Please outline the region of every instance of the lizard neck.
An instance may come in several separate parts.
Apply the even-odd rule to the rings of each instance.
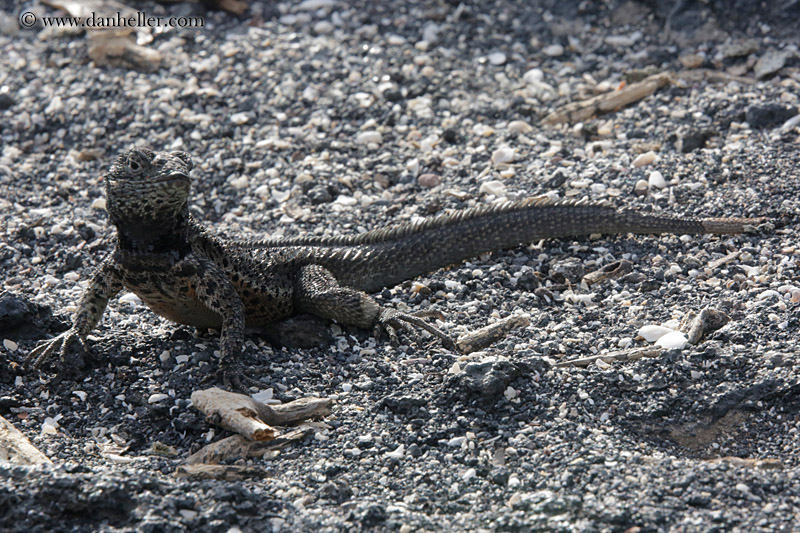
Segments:
[[[181,257],[185,251],[189,249],[189,234],[190,218],[187,208],[178,212],[153,213],[147,217],[141,217],[129,214],[123,218],[110,217],[117,229],[118,242],[121,249],[131,253],[156,254],[178,252]]]

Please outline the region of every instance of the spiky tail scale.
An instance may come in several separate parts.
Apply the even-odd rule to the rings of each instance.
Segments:
[[[625,233],[657,234],[662,233],[690,234],[713,233],[739,233],[759,221],[754,219],[721,218],[705,219],[650,214],[632,210],[617,210],[605,204],[578,202],[553,202],[546,199],[536,198],[515,202],[475,208],[436,217],[417,223],[409,223],[356,235],[331,238],[303,237],[284,239],[270,239],[244,245],[254,248],[278,248],[301,263],[315,263],[327,267],[343,285],[373,291],[460,262],[486,252],[510,248],[542,239],[594,234]]]

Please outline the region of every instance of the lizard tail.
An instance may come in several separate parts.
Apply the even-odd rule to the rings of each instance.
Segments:
[[[736,234],[745,232],[759,224],[764,219],[728,218],[696,218],[644,213],[633,210],[621,210],[616,213],[616,228],[612,228],[612,232],[619,233],[658,234],[662,233],[685,234]]]
[[[474,208],[421,221],[372,231],[358,235],[327,238],[309,236],[285,239],[271,239],[246,245],[250,247],[282,248],[286,254],[297,257],[298,261],[318,264],[330,270],[342,284],[368,291],[376,290],[477,256],[482,253],[505,249],[547,238],[570,237],[595,234],[635,233],[648,234],[671,233],[680,234],[739,233],[758,221],[745,219],[705,219],[638,212],[634,210],[617,210],[606,204],[582,202],[554,202],[537,198],[497,205]]]

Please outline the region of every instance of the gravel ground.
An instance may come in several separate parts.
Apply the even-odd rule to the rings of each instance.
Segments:
[[[150,15],[204,16],[204,27],[154,30],[141,42],[164,57],[152,73],[93,64],[85,36],[15,28],[19,12],[56,13],[38,2],[0,2],[0,171],[1,197],[0,412],[53,460],[55,466],[0,465],[0,528],[4,531],[338,531],[342,530],[633,531],[796,531],[800,526],[800,364],[798,360],[800,161],[800,64],[794,23],[800,15],[797,1],[753,8],[750,2],[540,2],[379,2],[311,1],[255,4],[241,17],[188,4],[130,3]],[[188,401],[211,371],[218,338],[156,317],[131,294],[113,302],[91,340],[93,356],[68,362],[65,379],[52,381],[55,369],[26,373],[17,366],[37,341],[64,329],[91,272],[111,248],[100,178],[117,152],[141,145],[189,151],[195,159],[193,212],[226,236],[351,233],[458,208],[542,194],[598,200],[650,210],[694,215],[767,217],[770,224],[744,236],[621,236],[537,243],[472,261],[383,291],[378,300],[399,308],[442,310],[448,320],[440,326],[457,335],[515,313],[529,314],[532,323],[482,352],[460,357],[434,343],[378,344],[368,333],[331,326],[333,341],[317,349],[280,348],[253,334],[243,356],[280,402],[315,395],[337,399],[327,425],[269,460],[252,460],[264,473],[242,481],[192,480],[174,475],[184,457],[222,435]],[[698,67],[759,79],[754,83],[698,80],[669,85],[639,103],[579,125],[544,125],[540,119],[555,108],[654,73]],[[673,347],[657,357],[565,367],[564,360],[651,345],[637,334],[642,326],[667,325],[707,307],[727,313],[731,321],[696,344]],[[582,276],[624,259],[633,267],[624,277],[589,285]],[[634,167],[633,159],[652,151],[656,160]],[[175,456],[152,453],[165,445]]]

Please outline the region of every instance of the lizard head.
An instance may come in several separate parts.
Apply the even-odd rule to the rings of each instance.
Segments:
[[[168,152],[157,152],[144,148],[137,148],[125,152],[116,159],[105,178],[107,201],[107,210],[112,221],[120,231],[134,227],[150,233],[161,233],[169,231],[188,216],[188,200],[191,182],[189,176],[192,166],[191,158],[187,153],[178,151]]]

